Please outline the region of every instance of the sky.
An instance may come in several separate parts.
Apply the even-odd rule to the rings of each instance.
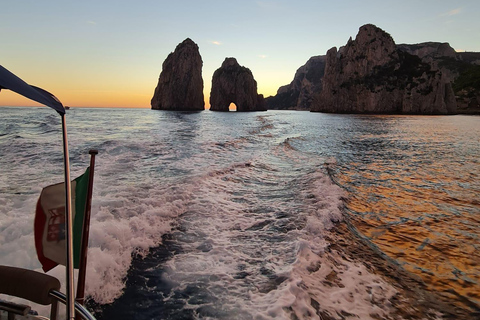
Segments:
[[[115,107],[148,108],[161,71],[162,63],[178,44],[189,37],[198,45],[203,62],[204,95],[207,109],[213,74],[226,57],[235,57],[239,63],[251,70],[258,85],[258,92],[266,96],[275,95],[278,88],[291,82],[297,69],[313,56],[326,54],[328,48],[344,46],[350,37],[354,38],[363,24],[372,23],[389,33],[396,43],[447,42],[458,51],[480,51],[480,0],[348,0],[331,1],[297,0],[293,1],[207,0],[186,1],[140,0],[81,0],[0,0],[0,64],[27,82],[52,92],[65,105],[73,107]],[[37,104],[6,90],[1,90],[0,95],[0,106],[33,106]]]

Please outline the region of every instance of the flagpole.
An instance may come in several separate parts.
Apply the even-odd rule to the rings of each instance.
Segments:
[[[79,271],[77,283],[77,290],[76,301],[83,306],[84,302],[84,297],[85,285],[86,273],[87,255],[88,249],[89,231],[91,211],[91,202],[93,190],[94,171],[95,163],[95,157],[98,153],[98,150],[93,149],[89,151],[90,156],[89,178],[88,183],[87,196],[85,206],[83,226],[81,247],[80,256]]]
[[[74,300],[74,275],[73,252],[73,222],[71,202],[71,186],[70,171],[69,158],[66,123],[65,114],[61,114],[63,139],[64,162],[65,184],[65,223],[66,257],[66,309],[67,319],[71,320],[75,318]]]

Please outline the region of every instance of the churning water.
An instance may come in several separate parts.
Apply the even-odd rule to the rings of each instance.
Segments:
[[[94,190],[87,276],[87,293],[99,319],[394,319],[402,316],[392,310],[401,298],[400,286],[387,275],[372,270],[365,261],[332,247],[342,237],[335,231],[347,222],[357,241],[365,243],[376,256],[386,260],[424,284],[427,293],[439,297],[459,310],[474,317],[480,303],[480,256],[478,252],[480,219],[480,118],[469,116],[430,117],[333,115],[288,111],[271,111],[260,113],[170,112],[124,109],[70,109],[67,114],[72,170],[72,177],[80,175],[88,164],[88,149],[98,149]],[[33,242],[33,212],[41,188],[63,180],[60,120],[53,110],[37,108],[0,108],[2,116],[0,123],[0,263],[39,270]],[[65,268],[57,267],[51,273],[63,280]],[[444,315],[440,309],[429,313],[441,320]]]

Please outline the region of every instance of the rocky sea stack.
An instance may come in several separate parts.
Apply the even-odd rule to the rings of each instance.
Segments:
[[[192,111],[205,110],[205,105],[203,91],[203,86],[202,69],[203,63],[200,55],[198,45],[188,38],[177,46],[174,52],[169,54],[162,66],[162,71],[151,102],[152,109],[165,110]]]
[[[327,52],[325,71],[322,81],[322,89],[312,104],[311,111],[339,113],[384,113],[407,114],[449,114],[456,113],[456,105],[455,96],[448,76],[429,63],[423,61],[420,57],[398,49],[390,35],[374,25],[369,24],[361,27],[355,40],[350,39],[345,46],[338,50],[334,47]]]
[[[215,111],[229,111],[229,105],[233,102],[236,106],[238,111],[266,111],[263,95],[257,94],[257,84],[251,71],[247,68],[239,65],[235,58],[226,58],[221,67],[215,71],[212,80],[212,87],[210,97],[210,110]]]

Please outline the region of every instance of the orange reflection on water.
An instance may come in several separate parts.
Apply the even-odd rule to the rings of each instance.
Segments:
[[[472,182],[472,178],[467,172],[462,177],[449,175],[449,168],[432,165],[425,168],[418,167],[414,170],[400,168],[393,170],[377,163],[357,167],[351,164],[353,170],[342,175],[340,183],[352,188],[348,206],[354,213],[351,218],[357,229],[366,236],[383,252],[400,263],[405,269],[421,277],[430,289],[441,292],[459,301],[457,296],[453,291],[477,304],[480,304],[480,255],[477,250],[478,244],[477,231],[480,224],[480,217],[474,213],[479,211],[477,197],[474,190],[466,191],[464,185]],[[359,179],[364,183],[354,183]]]

